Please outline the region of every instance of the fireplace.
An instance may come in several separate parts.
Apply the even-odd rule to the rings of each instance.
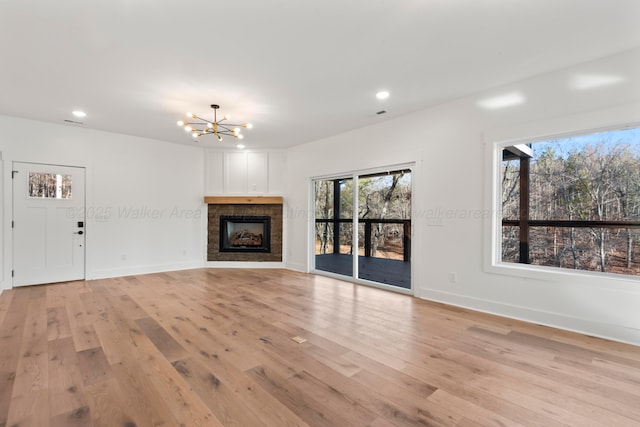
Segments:
[[[252,252],[271,253],[270,241],[271,229],[271,218],[268,216],[236,216],[220,215],[219,252]]]
[[[271,196],[245,197],[241,196],[205,196],[205,202],[208,206],[207,237],[207,261],[218,262],[282,262],[283,246],[283,197]],[[231,227],[224,223],[231,221],[233,228],[231,232],[246,228],[248,233],[258,235],[254,236],[243,235],[244,240],[232,239],[233,243],[229,241]],[[252,224],[258,223],[260,228],[256,230],[251,230],[247,227]],[[258,245],[260,238],[262,234],[262,243]]]

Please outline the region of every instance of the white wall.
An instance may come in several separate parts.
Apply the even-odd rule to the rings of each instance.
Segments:
[[[148,139],[90,130],[71,126],[59,125],[0,116],[0,151],[2,155],[2,196],[3,206],[2,229],[2,280],[0,288],[10,289],[12,260],[11,243],[11,167],[13,161],[59,164],[86,167],[87,216],[86,221],[86,275],[88,279],[199,267],[204,264],[205,217],[203,176],[204,172],[203,150],[199,147],[184,146]]]
[[[288,198],[290,212],[295,212],[288,219],[287,265],[292,269],[308,271],[311,249],[309,241],[310,181],[313,177],[415,161],[412,269],[416,296],[632,343],[640,344],[640,280],[583,274],[523,274],[516,272],[506,274],[490,266],[491,218],[485,213],[492,208],[491,192],[492,172],[490,161],[494,142],[513,139],[523,139],[640,121],[640,49],[509,85],[430,109],[294,148],[288,152]],[[524,104],[498,110],[482,110],[476,101],[513,92],[519,93],[525,97]],[[578,89],[581,82],[595,82],[598,76],[621,77],[617,83],[605,86]],[[458,282],[449,284],[449,272],[458,272]],[[393,112],[391,99],[387,110]]]

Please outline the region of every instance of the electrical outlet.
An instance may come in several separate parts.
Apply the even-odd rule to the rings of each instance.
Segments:
[[[456,283],[457,281],[457,272],[450,272],[449,275],[449,282],[452,283]]]

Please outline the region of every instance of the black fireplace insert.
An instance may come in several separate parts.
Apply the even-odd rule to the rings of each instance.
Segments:
[[[270,253],[270,216],[220,216],[220,227],[219,252],[257,252]]]

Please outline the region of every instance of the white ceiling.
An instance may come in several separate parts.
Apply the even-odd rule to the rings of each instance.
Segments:
[[[256,125],[243,140],[249,148],[288,147],[354,129],[514,81],[627,50],[640,46],[640,0],[321,0],[234,0],[228,1],[196,0],[62,0],[0,0],[0,114],[58,123],[76,119],[69,114],[76,108],[87,112],[83,127],[188,144],[195,144],[175,123],[188,111],[209,117],[211,103],[221,104],[221,113]],[[392,96],[383,102],[373,96],[380,89],[388,89]],[[207,146],[221,145],[210,136],[196,144]],[[386,115],[375,115],[375,111],[388,110]],[[227,137],[223,146],[233,146]]]

